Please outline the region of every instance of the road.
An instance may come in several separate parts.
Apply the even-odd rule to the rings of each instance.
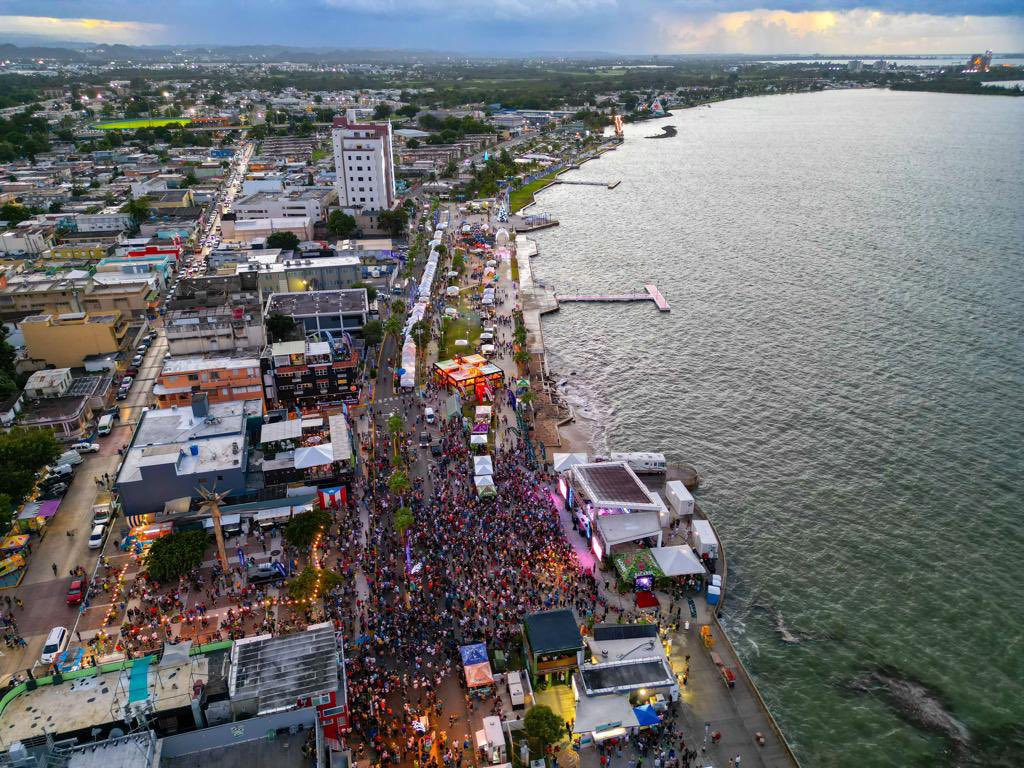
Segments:
[[[22,582],[18,587],[0,593],[0,599],[18,596],[24,603],[24,608],[13,608],[20,633],[28,643],[24,648],[4,649],[0,664],[0,678],[32,668],[38,673],[42,666],[38,660],[47,634],[53,626],[74,627],[80,610],[66,605],[65,596],[72,579],[71,570],[80,566],[91,575],[102,550],[89,550],[87,544],[91,528],[92,508],[100,488],[96,480],[106,474],[114,477],[120,462],[119,449],[129,442],[136,422],[143,408],[152,405],[152,383],[161,368],[167,341],[161,332],[148,351],[127,399],[119,404],[119,418],[110,435],[96,438],[101,448],[97,453],[83,455],[84,461],[77,469],[73,480],[56,514],[46,527],[42,539],[33,539],[33,550]],[[114,535],[106,540],[104,552],[112,551]],[[119,531],[120,520],[114,522],[113,531]]]

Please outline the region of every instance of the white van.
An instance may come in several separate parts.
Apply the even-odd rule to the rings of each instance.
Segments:
[[[49,665],[53,662],[60,653],[64,650],[67,645],[69,637],[68,630],[64,627],[57,626],[51,629],[46,639],[40,659],[42,663]]]
[[[507,687],[513,710],[523,710],[525,707],[525,697],[521,673],[519,670],[507,672],[506,679]]]
[[[57,465],[66,464],[76,466],[84,462],[82,457],[76,450],[69,450],[61,455],[56,462]]]
[[[73,467],[69,464],[56,464],[47,468],[49,477],[70,477],[73,473]]]
[[[106,414],[99,419],[97,431],[100,436],[108,435],[111,433],[114,419],[114,414]]]
[[[434,410],[430,407],[425,407],[424,412],[426,424],[434,424],[436,421],[436,416]]]

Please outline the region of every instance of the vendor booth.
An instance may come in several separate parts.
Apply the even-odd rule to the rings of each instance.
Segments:
[[[453,389],[463,396],[473,395],[480,404],[486,399],[492,399],[494,390],[503,384],[503,370],[480,355],[472,354],[435,363],[434,368],[435,378],[447,388]]]
[[[25,533],[32,531],[40,531],[56,513],[61,503],[60,498],[55,500],[35,501],[25,503],[17,518],[17,527],[20,532]]]
[[[473,694],[487,695],[494,681],[485,643],[477,643],[460,646],[460,654],[467,686]]]
[[[497,492],[493,477],[490,475],[474,476],[474,481],[478,495],[482,498],[496,496]]]

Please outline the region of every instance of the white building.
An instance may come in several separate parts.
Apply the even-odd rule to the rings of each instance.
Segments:
[[[349,110],[345,116],[335,118],[333,122],[333,143],[336,178],[335,182],[339,204],[343,209],[368,211],[390,209],[394,207],[396,200],[391,123],[356,123],[353,112]]]
[[[333,201],[334,193],[333,189],[322,187],[314,187],[291,190],[282,193],[258,192],[235,201],[231,208],[239,220],[309,217],[313,222],[325,219],[325,209]]]
[[[119,211],[116,207],[111,207],[94,214],[78,214],[74,217],[76,230],[84,232],[92,232],[109,231],[117,232],[131,228],[132,220],[130,215]]]

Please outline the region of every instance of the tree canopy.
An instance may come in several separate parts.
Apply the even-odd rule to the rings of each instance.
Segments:
[[[284,530],[285,539],[293,546],[299,548],[308,548],[321,530],[330,526],[332,518],[329,512],[321,509],[316,509],[293,517]]]
[[[285,231],[274,232],[266,238],[266,244],[268,248],[278,248],[284,250],[293,250],[298,247],[300,241],[297,235],[291,232]]]
[[[327,229],[332,236],[344,239],[349,238],[356,234],[358,227],[355,217],[340,210],[334,210],[329,216],[327,222]]]
[[[405,231],[408,225],[408,211],[403,207],[395,208],[397,209],[381,211],[378,218],[380,227],[390,234],[391,237],[396,238],[402,235]]]
[[[383,324],[378,320],[370,320],[362,327],[362,332],[365,343],[369,346],[374,346],[380,343],[384,334]]]
[[[209,543],[209,535],[204,531],[190,530],[171,534],[157,539],[150,548],[146,558],[146,567],[150,577],[161,583],[166,583],[175,580],[201,565],[205,551]]]
[[[275,312],[268,315],[265,321],[266,328],[275,342],[279,342],[288,339],[294,331],[296,326],[294,319],[290,316]]]
[[[564,725],[561,719],[547,705],[536,705],[528,711],[524,719],[524,728],[529,736],[539,741],[544,748],[556,743],[562,738]]]
[[[60,454],[61,450],[52,432],[47,430],[32,430],[16,427],[8,432],[0,434],[0,482],[0,493],[8,497],[13,506],[19,506],[32,489],[36,481],[36,474],[45,466],[52,463]]]

